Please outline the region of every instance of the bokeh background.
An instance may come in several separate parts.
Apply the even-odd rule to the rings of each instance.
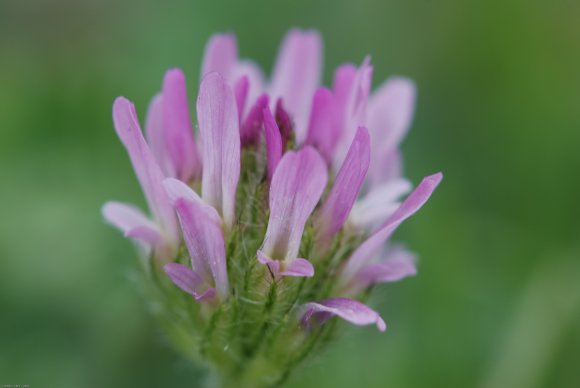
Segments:
[[[168,67],[181,66],[189,77],[190,96],[196,92],[203,45],[214,31],[236,32],[242,56],[254,58],[268,72],[283,34],[292,26],[317,28],[325,38],[325,83],[330,82],[333,67],[349,60],[359,64],[367,53],[373,54],[375,86],[393,73],[415,78],[419,91],[415,122],[403,146],[408,176],[417,184],[421,177],[442,170],[446,178],[427,206],[398,232],[395,238],[405,240],[422,257],[419,277],[379,288],[372,303],[391,325],[383,335],[370,328],[344,327],[344,338],[293,376],[290,387],[580,387],[580,57],[580,2],[573,0],[481,0],[231,1],[0,0],[0,384],[28,384],[32,387],[200,387],[204,373],[173,352],[149,314],[130,276],[136,262],[131,244],[102,222],[99,207],[110,198],[144,203],[125,152],[112,129],[110,109],[115,96],[124,95],[135,101],[141,116]]]

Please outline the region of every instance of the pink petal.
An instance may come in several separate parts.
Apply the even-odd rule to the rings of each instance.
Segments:
[[[216,292],[215,288],[211,287],[209,287],[204,291],[199,294],[195,295],[194,296],[195,299],[199,301],[203,301],[210,300],[214,298],[216,294]]]
[[[285,270],[280,274],[284,276],[301,277],[310,277],[314,276],[314,268],[312,264],[308,260],[301,258],[296,258],[286,262]]]
[[[165,143],[163,127],[163,99],[162,94],[158,94],[151,100],[147,113],[145,124],[145,130],[147,142],[159,165],[166,176],[176,177],[176,174],[171,156],[171,152],[167,148]]]
[[[231,82],[232,72],[236,63],[238,58],[237,45],[235,37],[233,34],[216,34],[211,37],[206,46],[202,64],[201,80],[208,74],[212,72],[220,73],[224,78]]]
[[[307,220],[318,202],[327,182],[327,176],[326,165],[318,153],[312,147],[308,146],[297,152],[291,151],[284,154],[274,173],[270,187],[270,215],[265,238],[262,249],[267,256],[280,260],[284,259],[289,260],[297,257],[304,227]]]
[[[240,123],[242,122],[243,114],[245,106],[247,99],[249,88],[249,81],[247,76],[241,76],[236,82],[234,86],[234,93],[237,105],[238,115],[238,119]]]
[[[282,276],[299,277],[312,277],[314,274],[314,268],[308,260],[300,258],[287,260],[276,260],[269,258],[263,251],[259,250],[257,252],[257,258],[260,263],[264,265],[267,265],[270,271],[276,280],[280,279]]]
[[[157,225],[153,222],[141,211],[137,208],[131,205],[118,202],[110,201],[105,204],[102,209],[103,216],[108,223],[116,227],[123,232],[125,236],[137,239],[146,243],[149,247],[154,248],[163,244],[164,240],[163,234]]]
[[[216,72],[207,74],[202,81],[197,102],[198,121],[202,140],[203,156],[202,196],[205,201],[215,207],[221,215],[227,228],[231,228],[233,224],[235,215],[235,197],[240,171],[240,138],[237,109],[233,92],[220,75]]]
[[[202,68],[201,79],[206,75],[212,72],[218,72],[230,86],[233,86],[236,92],[236,98],[240,120],[245,116],[244,106],[252,106],[256,100],[264,91],[264,77],[260,68],[253,62],[239,59],[236,40],[234,34],[216,34],[210,39],[206,47]],[[244,92],[245,97],[243,99],[247,104],[241,104],[242,100],[242,94],[240,94],[242,85],[237,85],[241,79],[245,79],[243,88],[246,88]]]
[[[321,86],[316,92],[313,98],[312,108],[311,112],[307,139],[306,144],[314,146],[326,160],[330,162],[338,140],[341,134],[340,114],[335,98],[331,91]]]
[[[416,89],[414,84],[411,80],[400,77],[388,79],[373,95],[369,101],[368,116],[368,123],[372,141],[372,157],[370,175],[373,182],[385,181],[380,177],[385,177],[385,167],[392,163],[392,153],[396,151],[409,128],[413,117],[416,95]]]
[[[172,205],[174,206],[178,199],[186,199],[190,201],[198,203],[201,206],[208,209],[207,211],[212,214],[212,218],[216,213],[215,209],[210,206],[208,206],[192,188],[183,182],[173,178],[166,178],[163,182],[164,189],[165,189]]]
[[[240,136],[242,145],[256,145],[259,141],[262,124],[263,109],[268,105],[269,97],[265,94],[257,99],[255,104],[250,110],[240,129]]]
[[[212,277],[219,297],[224,299],[228,291],[228,281],[224,241],[220,218],[214,208],[204,203],[195,192],[182,182],[172,178],[168,178],[162,183],[172,199],[181,224],[184,239],[192,261],[192,269],[208,283]]]
[[[260,95],[261,95],[265,92],[264,85],[264,76],[259,66],[248,60],[239,60],[236,64],[233,71],[234,79],[244,77],[248,79],[248,85],[247,106],[252,106]],[[245,111],[243,111],[241,116],[245,117]]]
[[[397,147],[405,135],[411,123],[414,111],[416,96],[416,88],[412,80],[400,77],[395,77],[386,81],[378,90],[374,92],[369,102],[368,111],[368,120],[369,126],[372,132],[372,136],[376,137],[376,142],[386,149],[392,149]]]
[[[154,229],[147,226],[138,226],[130,230],[125,233],[125,237],[137,239],[143,241],[151,242],[153,245],[151,246],[162,246],[163,240],[163,236],[159,234],[159,230]]]
[[[301,321],[304,326],[309,327],[311,319],[315,318],[321,325],[333,316],[338,316],[347,321],[360,326],[372,324],[376,324],[377,328],[381,331],[386,331],[386,325],[384,321],[377,312],[365,305],[355,300],[343,298],[335,298],[322,301],[317,303],[313,302],[303,305],[304,313]]]
[[[402,155],[399,149],[393,149],[393,150],[385,152],[381,155],[371,159],[371,165],[369,169],[369,174],[367,179],[368,187],[373,188],[389,181],[389,180],[402,178],[403,172],[403,166]]]
[[[350,281],[339,290],[340,295],[357,295],[371,285],[379,283],[394,282],[409,276],[415,276],[417,272],[416,263],[416,256],[401,246],[396,246],[391,248],[387,248],[384,254],[385,259],[381,261],[364,265]]]
[[[201,78],[212,72],[218,72],[230,86],[234,87],[240,123],[246,115],[247,108],[254,105],[259,95],[263,94],[264,90],[264,77],[259,67],[253,62],[246,60],[240,60],[238,57],[237,46],[235,36],[231,34],[218,34],[213,36],[207,44],[203,62]]]
[[[364,283],[365,287],[372,284],[379,283],[394,282],[409,276],[414,276],[417,274],[416,261],[416,256],[412,253],[400,247],[388,250],[387,259],[377,263],[369,264],[360,270],[356,277],[358,282]]]
[[[349,216],[349,220],[355,228],[369,231],[373,230],[396,211],[400,205],[399,198],[407,193],[412,189],[412,185],[408,180],[401,178],[396,178],[387,181],[378,186],[371,188],[367,194],[363,198],[356,201]]]
[[[282,142],[282,147],[283,151],[287,149],[288,144],[293,136],[293,126],[292,121],[288,113],[284,107],[281,99],[279,99],[276,104],[275,111],[275,119],[281,134]]]
[[[345,111],[349,101],[358,70],[356,66],[352,64],[343,64],[337,68],[334,75],[332,91],[336,99],[337,106],[341,113]]]
[[[132,164],[145,196],[150,209],[156,221],[166,233],[172,246],[177,244],[178,238],[178,233],[175,215],[161,182],[165,177],[153,154],[146,143],[137,120],[137,118],[133,104],[123,97],[118,97],[115,101],[113,107],[113,119],[116,131],[127,151],[130,157]]]
[[[282,260],[274,260],[267,256],[263,251],[259,250],[257,252],[257,258],[260,263],[264,265],[268,266],[269,270],[275,279],[277,280],[281,277],[280,270],[280,266],[282,262]]]
[[[198,177],[201,169],[200,160],[197,148],[194,140],[188,103],[185,79],[183,72],[179,69],[171,69],[166,73],[163,84],[163,128],[165,144],[172,160],[176,177],[186,182],[194,178]]]
[[[357,123],[366,123],[366,110],[370,93],[373,69],[370,63],[370,58],[368,55],[363,61],[363,62],[358,70],[354,83],[350,101],[349,100],[350,105],[347,109],[351,109],[349,113]],[[353,131],[350,127],[348,130]]]
[[[169,263],[164,266],[164,270],[175,285],[185,292],[190,294],[197,300],[203,300],[212,298],[215,294],[215,288],[207,288],[203,280],[199,275],[188,267],[178,263]]]
[[[202,278],[195,272],[190,268],[181,264],[177,263],[169,263],[164,266],[164,270],[166,273],[177,286],[187,293],[195,295],[198,291],[197,288],[204,283]]]
[[[355,201],[366,175],[370,159],[370,141],[368,132],[366,128],[360,127],[357,132],[344,161],[337,175],[331,190],[315,220],[314,226],[317,232],[317,236],[318,240],[324,243],[329,241],[342,227],[347,219]]]
[[[356,72],[353,77],[351,73],[351,68],[347,66],[340,70],[337,75],[336,88],[337,103],[340,110],[343,126],[340,137],[336,146],[334,157],[334,164],[336,171],[340,167],[343,161],[355,135],[356,131],[359,126],[366,126],[366,113],[367,103],[370,91],[371,81],[373,68],[370,64],[370,57],[366,57],[360,67]],[[346,83],[350,81],[350,85]]]
[[[389,218],[381,227],[356,249],[347,261],[341,273],[341,284],[347,284],[353,277],[377,252],[396,229],[403,221],[411,216],[423,206],[431,195],[442,179],[442,174],[438,173],[433,175],[426,177]]]
[[[282,156],[282,140],[280,131],[272,114],[267,106],[263,110],[263,117],[265,132],[265,137],[267,157],[267,168],[268,180],[271,181],[274,172]]]
[[[314,93],[320,82],[322,67],[322,43],[319,34],[313,31],[303,31],[294,29],[290,31],[285,37],[281,46],[274,68],[271,87],[272,103],[282,98],[294,121],[297,143],[301,144],[305,139],[310,111],[310,106]]]

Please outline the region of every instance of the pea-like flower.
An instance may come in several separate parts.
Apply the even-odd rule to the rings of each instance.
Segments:
[[[335,316],[356,325],[374,324],[383,332],[387,325],[378,313],[365,304],[372,286],[416,275],[416,255],[390,240],[397,227],[424,205],[442,179],[441,172],[427,177],[402,201],[401,197],[413,189],[403,174],[400,144],[412,121],[416,89],[410,80],[400,77],[389,79],[371,94],[372,67],[368,56],[358,67],[348,63],[337,68],[331,88],[320,85],[323,43],[315,31],[291,30],[284,39],[269,80],[255,63],[239,58],[234,35],[220,34],[211,38],[205,50],[194,121],[191,117],[184,72],[173,68],[166,73],[160,93],[150,103],[143,135],[132,103],[120,96],[113,104],[113,120],[116,131],[126,149],[146,199],[150,216],[130,204],[109,201],[102,209],[105,219],[139,244],[144,264],[143,278],[158,317],[177,347],[192,357],[210,363],[224,386],[278,386],[302,360],[317,350],[335,330]]]

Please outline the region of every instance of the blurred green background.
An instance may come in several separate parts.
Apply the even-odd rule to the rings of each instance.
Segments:
[[[232,2],[154,1],[0,0],[0,384],[28,384],[32,387],[200,387],[203,373],[174,353],[153,321],[130,276],[136,264],[132,245],[100,220],[100,205],[109,198],[144,203],[127,157],[111,126],[111,103],[118,94],[134,100],[142,118],[150,97],[159,90],[165,69],[177,65],[189,76],[190,97],[195,94],[203,46],[213,32],[230,31],[237,33],[242,57],[254,58],[269,71],[281,37],[292,26],[320,29],[325,41],[325,83],[330,81],[333,68],[346,61],[360,63],[367,52],[373,55],[375,86],[391,74],[404,74],[416,80],[419,90],[416,118],[404,146],[407,173],[416,184],[421,177],[442,170],[446,178],[428,205],[395,235],[406,242],[422,257],[419,277],[379,288],[372,302],[391,326],[385,335],[371,328],[344,327],[344,338],[293,376],[291,387],[580,387],[580,173],[580,2],[574,0],[402,1],[238,1]]]

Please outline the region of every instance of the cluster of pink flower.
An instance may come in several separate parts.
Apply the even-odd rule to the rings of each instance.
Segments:
[[[371,94],[372,67],[367,57],[359,67],[350,64],[342,65],[336,71],[331,89],[321,86],[322,54],[321,39],[315,31],[291,30],[284,39],[270,80],[266,80],[258,66],[250,61],[239,59],[234,35],[224,34],[213,36],[206,47],[196,108],[199,133],[194,135],[184,76],[181,70],[173,69],[166,73],[161,93],[154,97],[149,109],[143,135],[132,103],[121,96],[114,102],[113,116],[116,132],[127,150],[151,212],[151,219],[131,205],[109,201],[103,209],[105,219],[134,240],[160,263],[173,283],[202,303],[218,305],[233,297],[226,248],[229,237],[236,228],[243,228],[237,214],[240,176],[246,166],[242,162],[245,149],[261,155],[263,183],[266,187],[267,227],[260,248],[252,254],[261,265],[256,266],[273,282],[284,282],[286,277],[317,277],[316,265],[337,239],[359,235],[360,242],[334,270],[329,298],[316,301],[301,300],[294,308],[303,327],[322,324],[332,316],[338,316],[357,325],[375,324],[382,332],[387,326],[377,313],[355,298],[372,284],[398,280],[416,273],[414,255],[399,245],[387,243],[394,230],[424,204],[442,179],[441,173],[426,177],[403,202],[399,198],[411,191],[411,184],[402,176],[399,146],[411,122],[416,91],[411,81],[403,78],[390,78]],[[315,257],[299,257],[306,226],[312,227]],[[175,261],[183,241],[189,253],[190,266]]]

